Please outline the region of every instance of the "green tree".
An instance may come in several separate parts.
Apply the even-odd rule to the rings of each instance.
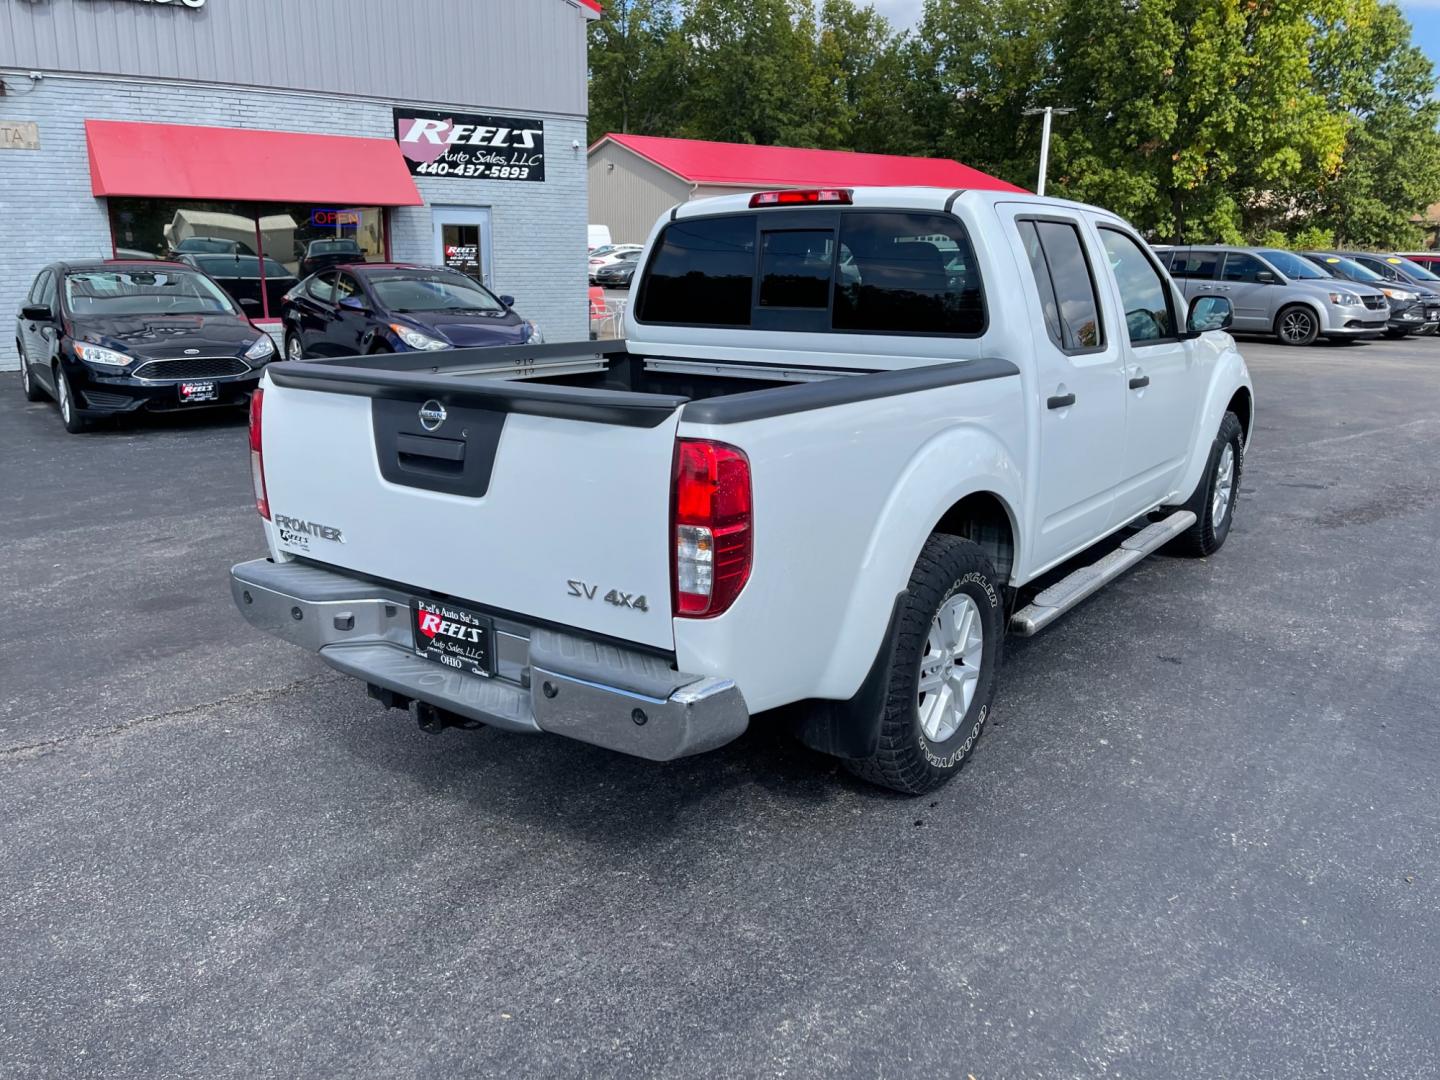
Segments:
[[[684,76],[682,69],[683,45],[679,32],[677,11],[673,0],[607,0],[600,18],[591,23],[589,31],[589,137],[591,142],[608,132],[669,135],[679,122],[679,99]]]

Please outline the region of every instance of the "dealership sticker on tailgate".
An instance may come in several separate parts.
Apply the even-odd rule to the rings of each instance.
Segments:
[[[488,616],[448,603],[417,600],[412,605],[413,627],[417,653],[440,664],[478,676],[489,677],[493,674],[493,621]]]

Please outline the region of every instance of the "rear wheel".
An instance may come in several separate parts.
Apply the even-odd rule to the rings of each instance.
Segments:
[[[287,333],[285,339],[285,351],[286,359],[290,361],[299,361],[304,359],[304,351],[303,346],[298,336],[293,333]]]
[[[1281,343],[1294,346],[1302,346],[1312,344],[1319,334],[1319,320],[1314,311],[1304,305],[1292,305],[1281,309],[1276,318],[1275,331]]]
[[[1212,554],[1222,546],[1232,526],[1243,468],[1244,442],[1243,428],[1236,414],[1228,411],[1223,418],[1210,452],[1206,470],[1194,494],[1181,508],[1195,512],[1197,522],[1167,546],[1169,553],[1193,557],[1203,557]]]
[[[29,364],[22,349],[20,353],[20,374],[22,391],[26,400],[30,402],[37,402],[43,400],[45,394],[32,375]]]
[[[979,738],[993,701],[1002,652],[1004,613],[1001,584],[989,559],[975,543],[945,534],[929,538],[913,571],[897,627],[890,677],[876,750],[869,758],[846,761],[847,768],[867,781],[915,796],[937,787],[958,772]]]
[[[77,434],[86,430],[89,422],[80,413],[67,377],[60,365],[56,364],[54,371],[57,404],[63,424],[67,432]]]

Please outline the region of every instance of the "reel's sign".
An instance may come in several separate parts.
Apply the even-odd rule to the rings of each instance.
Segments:
[[[395,108],[394,113],[397,141],[413,175],[535,182],[544,180],[544,137],[543,120],[491,115],[462,114]]]

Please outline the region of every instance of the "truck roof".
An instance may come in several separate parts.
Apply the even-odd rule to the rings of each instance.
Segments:
[[[861,187],[840,188],[849,191],[852,206],[893,209],[950,210],[956,205],[978,208],[996,204],[1021,202],[1034,204],[1037,208],[1046,207],[1087,211],[1122,220],[1105,208],[1068,200],[1022,192],[916,186],[892,187]],[[677,205],[669,215],[671,220],[728,213],[749,212],[752,193],[711,197]],[[797,209],[791,205],[783,209]]]

